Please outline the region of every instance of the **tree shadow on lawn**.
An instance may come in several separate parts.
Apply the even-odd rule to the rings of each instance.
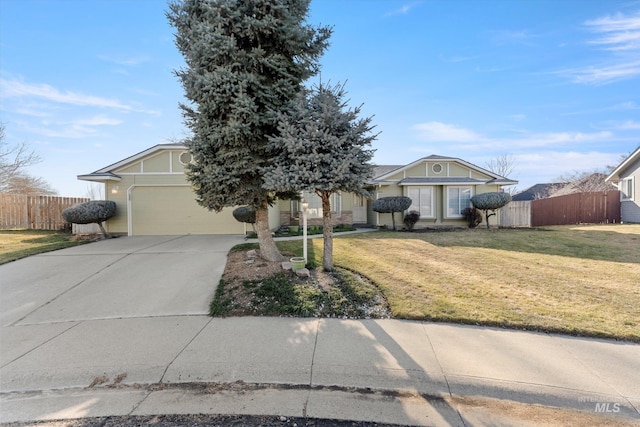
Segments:
[[[356,239],[366,240],[389,239],[419,239],[436,246],[445,247],[473,247],[518,252],[530,253],[625,263],[640,263],[640,226],[629,228],[629,232],[623,232],[624,225],[618,225],[620,231],[596,230],[594,226],[584,228],[577,226],[558,228],[504,229],[459,229],[440,232],[436,231],[427,233],[395,232],[390,231],[367,233],[354,236],[344,236],[345,238]]]

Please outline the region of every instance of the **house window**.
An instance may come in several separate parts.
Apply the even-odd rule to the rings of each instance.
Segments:
[[[447,187],[447,217],[452,218],[457,218],[462,217],[462,210],[471,206],[470,200],[472,196],[472,187]]]
[[[412,201],[409,211],[414,210],[420,212],[420,218],[431,218],[434,216],[433,211],[433,187],[408,187],[408,196]]]
[[[323,218],[322,200],[320,196],[313,192],[303,191],[302,196],[308,203],[308,218]],[[341,203],[342,205],[341,195],[338,193],[333,193],[330,197],[330,202],[331,208],[336,214],[336,216],[341,216]]]
[[[633,177],[628,177],[630,178],[623,179],[620,184],[621,198],[621,200],[634,200],[634,181]]]
[[[443,167],[441,164],[437,163],[432,165],[432,170],[435,174],[439,174],[442,173],[443,169]]]

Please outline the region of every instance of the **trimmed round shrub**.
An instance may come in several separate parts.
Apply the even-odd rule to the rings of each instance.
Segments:
[[[392,215],[393,230],[396,230],[395,219],[395,212],[402,212],[408,209],[411,205],[412,201],[409,197],[403,196],[393,196],[389,197],[384,197],[374,200],[372,204],[372,210],[379,213],[391,213]]]
[[[501,208],[508,204],[511,200],[511,196],[509,193],[497,192],[490,192],[476,195],[471,198],[471,202],[474,207],[484,212],[487,228],[490,228],[489,218],[494,215],[496,210]]]
[[[471,202],[475,208],[482,210],[495,210],[501,208],[506,205],[511,201],[511,196],[509,193],[499,192],[490,192],[476,195],[471,198]]]
[[[254,224],[256,221],[256,211],[252,207],[246,206],[242,206],[233,210],[232,214],[237,221],[240,222]]]
[[[97,223],[105,238],[109,238],[109,235],[101,223],[113,217],[116,213],[116,203],[112,201],[106,201],[90,201],[75,205],[62,211],[61,214],[64,220],[70,223],[81,224]]]
[[[420,215],[419,211],[413,210],[407,213],[404,218],[403,222],[409,231],[412,231],[415,225],[419,220],[420,219]]]
[[[411,206],[412,201],[409,197],[403,196],[394,196],[390,197],[384,197],[374,200],[372,204],[372,208],[375,212],[384,213],[388,213],[401,212],[407,209]]]
[[[116,213],[116,203],[112,201],[89,201],[84,203],[78,204],[64,210],[63,210],[61,214],[64,220],[70,223],[80,224],[101,223],[113,217]]]

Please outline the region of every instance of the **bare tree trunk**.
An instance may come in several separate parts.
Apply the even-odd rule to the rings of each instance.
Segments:
[[[260,254],[262,258],[268,261],[277,262],[284,261],[284,258],[276,246],[269,226],[268,217],[268,206],[265,202],[266,206],[256,209],[256,220],[255,227],[258,237],[260,249]]]
[[[320,195],[322,200],[323,218],[323,269],[326,271],[333,271],[333,227],[331,215],[330,196],[331,193],[324,191]]]
[[[106,240],[110,238],[110,235],[103,226],[101,222],[97,222],[98,225]]]

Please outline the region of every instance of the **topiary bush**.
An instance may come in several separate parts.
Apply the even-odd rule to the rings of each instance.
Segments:
[[[476,195],[471,198],[471,202],[474,207],[484,212],[487,228],[489,228],[489,217],[496,215],[496,211],[508,204],[511,200],[511,196],[509,193],[499,192],[490,192]]]
[[[233,210],[232,214],[237,221],[245,223],[255,224],[256,220],[256,210],[249,206],[241,206]]]
[[[238,222],[248,223],[252,225],[253,230],[255,233],[256,213],[255,209],[249,206],[240,206],[232,211],[232,214]]]
[[[64,220],[70,223],[81,224],[97,223],[106,239],[110,237],[102,225],[103,222],[113,217],[116,213],[116,203],[112,201],[90,201],[75,205],[69,208],[63,210],[61,214]]]
[[[403,222],[409,231],[413,230],[415,225],[419,220],[420,219],[420,215],[419,211],[413,210],[407,213],[404,217]]]
[[[478,226],[482,221],[482,215],[480,211],[474,207],[469,207],[462,210],[462,214],[465,220],[467,221],[469,228],[474,228]]]
[[[408,209],[411,205],[412,201],[409,197],[403,196],[394,196],[390,197],[384,197],[374,200],[372,204],[372,210],[379,213],[391,213],[392,215],[393,230],[396,231],[395,218],[395,212],[402,212]]]

